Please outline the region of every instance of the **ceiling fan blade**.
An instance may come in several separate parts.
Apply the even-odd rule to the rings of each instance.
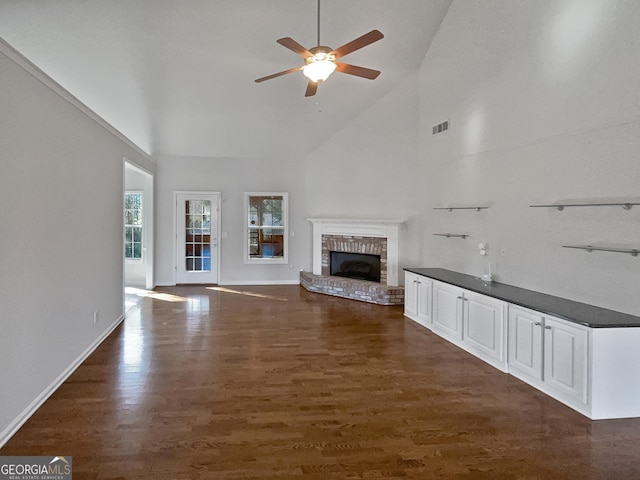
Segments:
[[[290,37],[286,37],[277,40],[277,44],[278,43],[287,48],[306,59],[308,57],[314,55],[304,47]]]
[[[363,67],[341,63],[336,62],[336,71],[344,73],[361,77],[372,80],[378,77],[381,72],[377,70],[370,69]]]
[[[315,95],[317,91],[318,85],[319,84],[310,80],[309,80],[305,94],[305,97],[307,97]]]
[[[259,83],[268,80],[291,73],[301,70],[304,67],[296,67],[264,77],[255,80],[256,83]]]
[[[335,58],[339,58],[368,45],[383,38],[384,36],[380,31],[376,30],[372,30],[372,31],[336,49],[331,53],[335,55]]]

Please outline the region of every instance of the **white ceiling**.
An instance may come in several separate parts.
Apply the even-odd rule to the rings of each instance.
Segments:
[[[276,43],[276,39],[289,36],[309,49],[317,44],[317,0],[0,0],[0,37],[152,156],[173,156],[274,158],[284,156],[304,156],[372,105],[406,77],[418,69],[452,0],[321,0],[321,43],[334,49],[376,28],[386,37],[341,59],[345,62],[383,71],[375,81],[338,73],[332,75],[314,97],[305,98],[306,79],[300,71],[259,84],[254,79],[304,64],[302,58]]]

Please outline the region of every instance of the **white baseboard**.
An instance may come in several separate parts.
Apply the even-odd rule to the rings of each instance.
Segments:
[[[0,433],[0,449],[8,441],[45,402],[69,377],[94,351],[120,324],[124,319],[124,315],[121,315],[112,325],[77,358],[37,397],[13,420],[5,430]]]
[[[266,280],[258,281],[254,280],[242,281],[225,281],[219,282],[219,285],[230,285],[228,286],[237,285],[239,286],[244,285],[250,286],[251,285],[296,285],[300,284],[299,278],[295,280]]]
[[[217,285],[225,285],[229,286],[236,285],[240,286],[241,285],[296,285],[300,284],[299,278],[294,280],[242,280],[234,281],[236,280],[226,281],[219,281]],[[177,285],[172,283],[156,282],[156,286],[163,287],[172,287]],[[195,287],[198,284],[194,284]]]

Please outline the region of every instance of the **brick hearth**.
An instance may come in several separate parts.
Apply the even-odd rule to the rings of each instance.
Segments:
[[[382,305],[402,305],[404,302],[404,288],[401,286],[390,286],[375,282],[332,276],[318,275],[308,272],[300,271],[300,282],[303,287],[309,291],[347,298],[360,301]]]

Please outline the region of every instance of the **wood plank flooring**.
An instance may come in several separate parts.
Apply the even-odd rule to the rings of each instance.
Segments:
[[[0,451],[0,455],[73,455],[74,479],[428,479],[640,479],[640,419],[593,422],[514,378],[500,372],[403,317],[401,307],[384,307],[311,293],[298,286],[222,287],[178,287],[158,289],[129,311],[124,322]]]

